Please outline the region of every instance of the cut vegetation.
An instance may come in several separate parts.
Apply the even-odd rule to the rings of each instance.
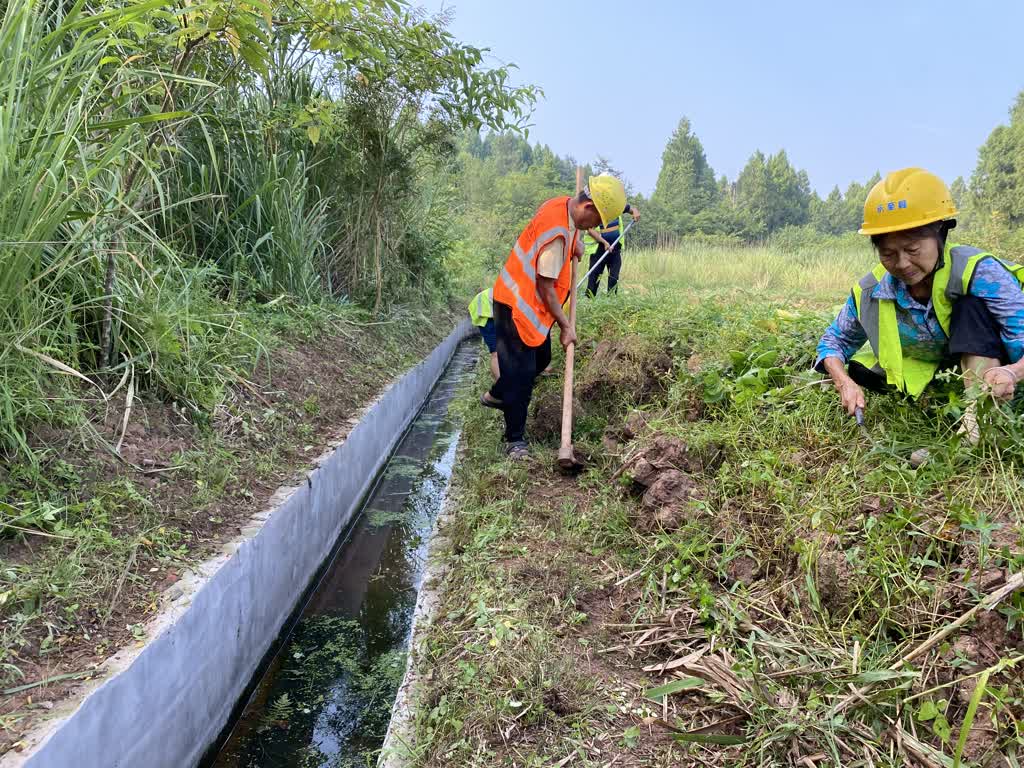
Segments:
[[[796,254],[762,273],[765,258],[708,249],[687,254],[642,254],[630,262],[624,295],[582,304],[578,394],[586,393],[574,440],[594,463],[580,479],[563,478],[552,467],[557,438],[543,435],[526,467],[500,460],[500,428],[493,414],[472,409],[464,434],[464,460],[457,471],[459,507],[443,532],[453,541],[439,608],[419,651],[414,766],[649,766],[708,765],[893,766],[1016,765],[1023,703],[1019,663],[1024,660],[1020,472],[1016,443],[1023,421],[1005,409],[986,410],[983,442],[973,449],[954,434],[961,403],[957,383],[931,390],[917,407],[897,396],[873,396],[868,407],[869,441],[839,407],[835,392],[810,371],[816,340],[845,289],[820,283],[822,257]],[[850,275],[871,258],[866,250],[836,256]],[[912,469],[909,454],[924,447],[929,461]],[[728,264],[732,275],[716,282],[715,264]],[[538,406],[560,388],[545,381]]]

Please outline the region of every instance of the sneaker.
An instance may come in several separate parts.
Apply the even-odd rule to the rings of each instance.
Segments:
[[[503,401],[495,398],[487,390],[480,398],[480,403],[485,407],[491,408],[503,411],[504,405]]]
[[[506,444],[505,450],[507,457],[513,460],[522,460],[528,458],[529,456],[528,444],[524,441],[514,441]]]

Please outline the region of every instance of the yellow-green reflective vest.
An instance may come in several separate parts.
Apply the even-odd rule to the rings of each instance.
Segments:
[[[607,227],[601,226],[597,227],[603,236],[610,233],[616,234],[618,242],[623,248],[625,244],[625,236],[621,233],[625,230],[622,220],[622,215],[617,219],[618,225]],[[598,240],[591,237],[588,230],[585,236],[584,242],[585,250],[585,255],[589,256],[594,254],[598,248]]]
[[[492,303],[493,301],[493,289],[487,289],[477,294],[469,304],[469,315],[474,326],[483,327],[493,315]]]
[[[867,334],[868,341],[852,358],[886,378],[888,384],[917,398],[933,378],[940,363],[919,360],[903,355],[900,341],[894,301],[875,298],[872,293],[887,272],[881,264],[855,284],[852,290],[859,322]],[[967,292],[976,265],[984,258],[996,258],[992,254],[973,247],[946,243],[942,267],[935,273],[932,289],[932,302],[939,324],[949,337],[953,303]],[[1000,260],[1024,286],[1024,266]]]

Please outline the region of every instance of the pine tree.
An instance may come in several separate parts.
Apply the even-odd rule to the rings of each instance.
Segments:
[[[662,153],[662,163],[652,200],[655,205],[665,211],[678,231],[685,231],[686,226],[693,216],[713,205],[717,201],[718,189],[713,170],[708,163],[702,144],[692,131],[690,121],[683,117]]]

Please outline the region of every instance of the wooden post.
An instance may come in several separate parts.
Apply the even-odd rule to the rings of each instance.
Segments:
[[[572,442],[572,433],[575,344],[571,344],[566,350],[563,393],[563,401],[561,431],[561,443],[558,455],[558,465],[565,471],[581,466],[575,459]],[[567,254],[571,261],[571,279],[569,301],[569,319],[571,328],[575,331],[577,294],[576,284],[577,264],[573,250],[573,243],[566,243]],[[576,191],[577,195],[583,190],[583,166],[576,166]]]

